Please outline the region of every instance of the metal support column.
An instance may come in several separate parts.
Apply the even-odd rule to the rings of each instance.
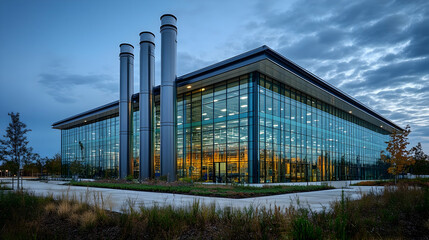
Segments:
[[[131,99],[133,92],[134,63],[134,58],[133,51],[134,47],[130,44],[125,43],[120,45],[120,92],[119,115],[120,135],[119,144],[120,142],[119,151],[119,177],[122,179],[126,178],[126,176],[130,174],[132,166],[131,167],[132,151],[131,144],[132,140],[131,136],[132,116],[132,104]]]

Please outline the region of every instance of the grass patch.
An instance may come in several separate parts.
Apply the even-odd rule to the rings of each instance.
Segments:
[[[399,179],[397,180],[397,184],[401,184],[405,185],[412,186],[429,187],[429,178],[416,178],[414,179]],[[393,180],[379,180],[377,181],[364,181],[354,184],[351,185],[353,186],[391,186],[395,185],[395,181]]]
[[[259,187],[236,185],[212,185],[184,183],[180,184],[172,183],[173,184],[161,183],[164,185],[156,184],[145,184],[122,182],[71,182],[70,185],[77,186],[93,187],[117,189],[142,191],[155,192],[182,194],[216,197],[237,198],[244,198],[266,196],[302,192],[326,190],[334,188],[330,186],[315,185],[303,186],[269,186]]]
[[[0,183],[0,191],[4,190],[2,191],[7,190],[13,190],[13,189],[7,186],[3,183]]]
[[[425,187],[412,187],[402,184],[392,187],[386,187],[382,193],[370,193],[357,200],[351,200],[343,195],[339,201],[333,203],[330,210],[315,212],[304,207],[279,208],[281,207],[263,208],[252,207],[241,209],[227,208],[219,209],[212,205],[202,205],[198,201],[186,207],[158,206],[151,207],[135,206],[135,202],[129,200],[122,214],[110,212],[101,207],[106,200],[95,193],[90,193],[78,200],[64,195],[62,199],[55,200],[50,197],[37,197],[27,192],[0,192],[0,239],[375,239],[421,239],[429,237],[429,190]]]

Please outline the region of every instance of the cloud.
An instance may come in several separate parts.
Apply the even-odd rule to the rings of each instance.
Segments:
[[[195,71],[199,69],[210,65],[216,62],[212,61],[211,61],[203,59],[202,58],[191,55],[189,53],[183,52],[178,52],[178,66],[179,64],[178,70],[178,74],[179,76],[185,74]]]
[[[370,25],[364,25],[352,32],[357,45],[374,46],[380,45],[384,45],[390,42],[399,42],[407,40],[406,30],[410,20],[402,13],[397,14],[389,15]]]
[[[429,2],[424,0],[418,1],[374,1],[370,0],[356,1],[347,1],[310,0],[306,1],[298,1],[286,9],[270,9],[258,14],[260,20],[248,25],[247,31],[239,41],[245,42],[244,46],[252,46],[266,44],[298,64],[348,93],[401,126],[411,125],[413,132],[412,136],[429,146],[429,19]],[[267,2],[260,1],[257,7]]]
[[[361,73],[361,78],[359,82],[349,82],[344,84],[343,87],[347,89],[351,89],[362,91],[369,88],[374,89],[382,89],[388,87],[393,87],[393,88],[409,84],[429,84],[429,82],[423,78],[428,74],[429,74],[429,70],[427,66],[429,66],[429,59],[425,58],[426,59],[409,60],[390,64],[366,71]]]
[[[81,91],[94,90],[99,91],[103,91],[109,93],[116,93],[118,90],[118,81],[115,81],[111,76],[105,75],[86,75],[51,73],[41,73],[39,77],[38,83],[42,85],[46,89],[47,93],[53,97],[56,100],[63,103],[71,103],[75,102],[78,98],[79,94],[76,93],[76,90],[80,89]]]
[[[425,15],[427,16],[422,20],[413,24],[408,33],[412,38],[409,45],[405,48],[403,52],[406,56],[411,57],[417,57],[428,56],[429,54],[429,15]],[[429,11],[426,13],[429,14]]]

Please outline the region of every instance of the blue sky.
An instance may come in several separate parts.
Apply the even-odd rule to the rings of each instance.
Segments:
[[[32,131],[29,135],[30,145],[43,156],[51,156],[60,151],[60,131],[51,129],[53,122],[118,99],[119,77],[119,44],[125,42],[131,43],[138,49],[140,31],[152,31],[156,36],[156,81],[159,85],[160,54],[159,17],[165,13],[172,13],[178,17],[178,76],[263,45],[267,45],[375,110],[401,126],[411,125],[411,146],[421,142],[425,151],[429,151],[429,1],[375,1],[371,0],[355,1],[279,1],[261,0],[237,1],[42,1],[1,0],[0,7],[0,135],[4,134],[9,121],[8,112],[20,112],[22,120]],[[136,61],[135,78],[135,91],[138,90],[138,61]]]

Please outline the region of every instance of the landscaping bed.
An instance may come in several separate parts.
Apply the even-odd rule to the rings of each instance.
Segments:
[[[7,186],[6,187],[6,182],[1,182],[0,185],[0,190],[12,190],[12,188],[11,188]]]
[[[93,187],[117,189],[154,192],[181,194],[215,197],[234,198],[243,198],[267,196],[292,193],[303,192],[326,190],[335,188],[328,186],[319,185],[299,186],[270,186],[268,185],[261,187],[246,186],[234,184],[230,185],[216,185],[196,183],[176,182],[169,183],[164,181],[151,181],[140,183],[112,180],[100,180],[102,181],[84,182],[86,181],[78,182],[71,182],[70,185],[75,186]]]
[[[271,208],[255,207],[241,209],[229,208],[217,208],[214,204],[206,206],[197,201],[187,207],[159,206],[150,207],[129,205],[124,207],[123,213],[117,213],[106,210],[105,199],[93,191],[84,199],[94,199],[90,204],[81,200],[64,198],[40,197],[24,192],[0,191],[0,239],[247,239],[413,239],[429,239],[429,192],[427,187],[413,188],[400,184],[395,187],[387,187],[380,193],[370,193],[357,200],[352,200],[344,196],[338,201],[332,203],[330,210],[315,212],[303,205],[288,208],[277,206]]]
[[[429,178],[416,178],[414,179],[398,179],[396,183],[397,184],[401,184],[405,185],[412,186],[429,187]],[[380,180],[378,181],[364,181],[354,184],[351,185],[353,186],[394,186],[396,181],[392,180]]]

